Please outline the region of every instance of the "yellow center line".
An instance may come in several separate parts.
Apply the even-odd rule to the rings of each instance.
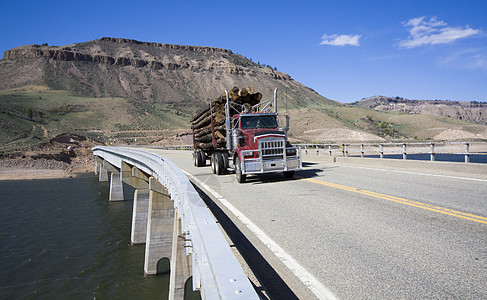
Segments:
[[[446,208],[438,206],[410,200],[403,198],[387,195],[370,191],[342,185],[309,178],[300,178],[302,180],[326,186],[344,190],[374,197],[407,205],[424,209],[460,218],[480,223],[487,224],[487,218],[485,217],[475,215]]]

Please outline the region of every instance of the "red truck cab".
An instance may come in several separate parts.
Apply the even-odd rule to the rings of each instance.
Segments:
[[[232,119],[233,137],[235,146],[233,159],[237,176],[237,181],[241,182],[245,181],[247,174],[258,174],[283,171],[286,178],[293,178],[295,170],[301,169],[301,159],[297,149],[293,147],[288,141],[286,132],[279,129],[277,117],[277,113],[273,113],[253,112],[234,115]]]

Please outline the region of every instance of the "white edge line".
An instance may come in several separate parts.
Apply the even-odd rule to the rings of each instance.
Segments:
[[[320,299],[338,299],[335,295],[302,266],[293,258],[288,254],[275,242],[268,236],[257,226],[235,207],[214,190],[194,176],[183,170],[186,175],[191,178],[209,192],[231,211],[245,226],[255,234],[257,238],[269,248],[304,285],[310,289],[310,291]]]

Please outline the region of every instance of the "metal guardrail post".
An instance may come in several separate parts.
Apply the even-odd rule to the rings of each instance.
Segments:
[[[361,151],[360,149],[361,153],[361,156],[363,159],[364,155],[364,145],[362,144],[360,145]]]
[[[434,145],[434,143],[432,143],[430,144],[431,148],[430,157],[430,161],[435,161]]]
[[[317,144],[316,147],[316,154],[319,155],[319,148]]]
[[[469,163],[470,161],[469,147],[469,143],[465,143],[465,163]]]
[[[407,158],[406,149],[406,145],[407,144],[403,143],[403,159],[406,160]]]
[[[384,153],[383,148],[383,144],[380,144],[380,148],[379,153],[380,153],[380,157],[382,160]]]
[[[332,156],[332,148],[331,144],[329,145],[328,146],[329,156]]]

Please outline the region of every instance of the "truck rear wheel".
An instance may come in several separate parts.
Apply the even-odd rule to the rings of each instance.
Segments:
[[[227,173],[228,163],[228,154],[225,152],[219,152],[218,154],[217,152],[216,169],[218,175],[223,175]]]
[[[229,166],[230,168],[228,154],[227,152],[222,152],[223,169],[224,174],[226,174],[228,170]]]
[[[198,150],[198,154],[199,166],[202,167],[206,166],[206,154],[204,152],[200,150],[199,152]]]
[[[206,164],[206,157],[204,152],[200,150],[197,150],[193,152],[193,158],[194,166],[199,167],[205,166]]]
[[[218,152],[213,156],[215,157],[214,166],[215,170],[214,173],[218,175],[222,175],[226,173],[225,162],[223,153]]]
[[[217,157],[216,153],[212,153],[211,156],[211,168],[213,173],[216,174],[216,158],[217,160],[216,155]]]
[[[242,183],[244,183],[246,180],[246,175],[244,174],[242,174],[241,163],[240,165],[240,160],[237,156],[236,158],[235,165],[236,174],[236,178],[237,182]]]

